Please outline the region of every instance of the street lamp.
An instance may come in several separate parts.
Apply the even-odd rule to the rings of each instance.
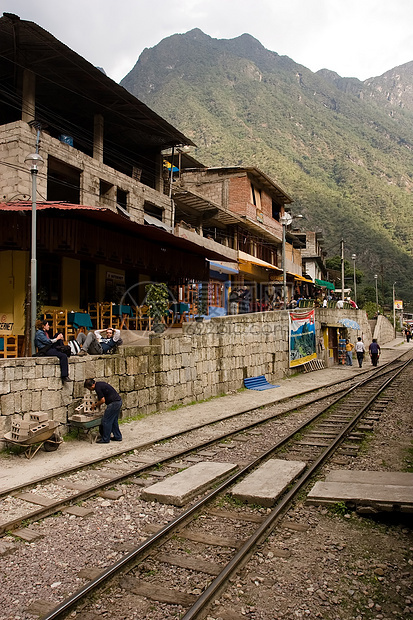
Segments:
[[[36,223],[36,206],[37,184],[37,176],[38,170],[43,166],[44,161],[39,153],[29,154],[25,159],[25,163],[29,165],[32,178],[32,216],[31,239],[31,268],[30,275],[31,305],[31,316],[30,327],[31,345],[32,355],[35,351],[34,339],[35,337],[35,331],[37,308],[37,270],[36,247],[36,232],[37,228]]]
[[[282,257],[283,279],[283,309],[286,310],[287,300],[287,295],[286,272],[286,228],[292,223],[293,219],[299,219],[303,218],[303,215],[297,215],[293,217],[290,213],[286,212],[280,217],[280,219],[282,226]]]
[[[378,287],[377,289],[378,284],[377,283],[378,279],[378,275],[376,273],[374,276],[375,282],[376,300],[376,312],[377,318],[379,313],[378,310]]]
[[[354,290],[354,301],[357,306],[357,298],[356,279],[356,271],[355,267],[357,255],[354,252],[351,256],[351,257],[353,261],[353,270]]]
[[[394,282],[393,285],[392,293],[393,303],[393,315],[394,333],[394,337],[395,339],[397,335],[396,324],[396,320],[395,301],[395,286],[396,282]]]

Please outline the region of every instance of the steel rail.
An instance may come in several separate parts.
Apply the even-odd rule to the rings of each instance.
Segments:
[[[200,596],[196,602],[185,614],[181,620],[195,620],[204,609],[223,587],[225,583],[236,571],[250,553],[270,532],[277,521],[297,494],[342,442],[347,435],[354,427],[364,413],[377,398],[413,360],[408,360],[400,369],[381,386],[377,393],[370,398],[334,440],[319,456],[303,475],[296,482],[252,536],[247,540],[221,572],[210,584]]]
[[[200,509],[234,483],[237,479],[241,478],[280,448],[291,440],[291,438],[324,414],[326,410],[330,408],[355,390],[369,383],[380,376],[376,372],[373,377],[369,377],[352,387],[315,415],[239,471],[232,475],[176,518],[171,521],[137,547],[69,597],[44,616],[41,620],[55,620],[63,617],[78,603],[84,598],[146,553],[160,541],[180,528]],[[408,360],[381,386],[332,442],[301,477],[256,531],[243,545],[224,569],[211,583],[191,609],[183,616],[182,620],[188,620],[196,618],[201,609],[205,607],[239,565],[249,552],[268,532],[279,516],[311,476],[340,444],[346,435],[356,424],[365,411],[377,397],[404,369],[413,360]]]

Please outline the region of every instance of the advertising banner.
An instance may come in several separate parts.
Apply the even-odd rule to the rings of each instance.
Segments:
[[[395,300],[394,303],[394,309],[397,310],[403,310],[403,300]]]
[[[289,340],[290,344],[289,353],[289,366],[293,367],[301,365],[317,357],[316,348],[315,325],[315,312],[313,308],[312,310],[302,312],[294,311],[289,313]]]

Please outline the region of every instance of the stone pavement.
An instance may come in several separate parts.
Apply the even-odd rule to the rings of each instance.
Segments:
[[[220,420],[230,413],[239,413],[301,394],[359,374],[372,369],[368,356],[361,371],[356,362],[352,367],[344,366],[337,366],[317,371],[297,375],[277,381],[280,387],[263,391],[246,390],[179,408],[175,410],[151,414],[142,419],[121,424],[123,439],[122,445],[116,442],[108,444],[92,444],[85,440],[79,440],[64,442],[57,451],[50,453],[39,451],[31,461],[22,456],[11,456],[4,453],[1,456],[0,491],[24,483],[34,481],[39,477],[59,473],[67,468],[83,465],[103,456],[115,455],[121,450],[137,448],[149,442],[159,441],[173,434],[194,428],[201,424]],[[381,363],[386,362],[413,348],[413,342],[406,344],[401,337],[382,346]]]

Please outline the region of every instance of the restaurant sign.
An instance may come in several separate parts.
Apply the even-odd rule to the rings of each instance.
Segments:
[[[0,313],[0,334],[10,334],[13,332],[14,322],[14,318],[12,314]]]

